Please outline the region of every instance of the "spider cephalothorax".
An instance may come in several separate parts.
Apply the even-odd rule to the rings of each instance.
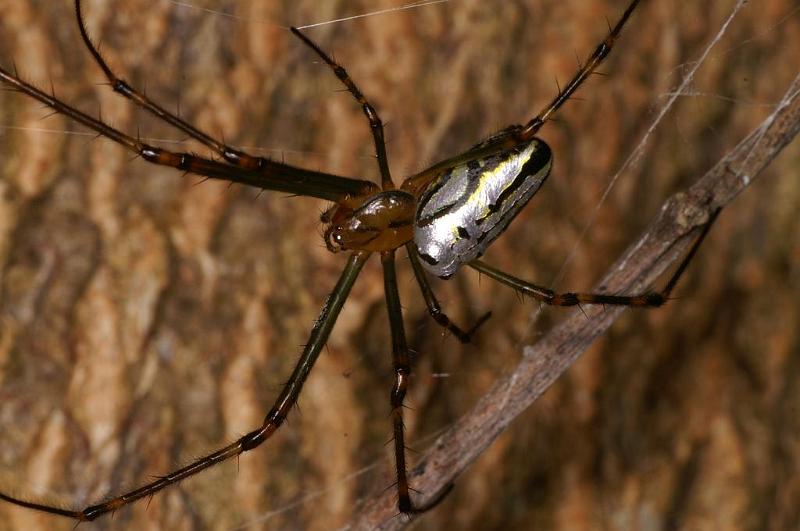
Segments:
[[[366,198],[359,204],[353,208],[343,205],[334,205],[322,215],[321,220],[325,225],[324,237],[327,248],[333,252],[348,250],[359,250],[376,252],[393,250],[406,244],[412,239],[415,208],[416,202],[414,196],[407,192],[399,190],[385,190]]]

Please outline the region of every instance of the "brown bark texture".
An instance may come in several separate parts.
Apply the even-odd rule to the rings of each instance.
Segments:
[[[325,250],[317,223],[325,202],[212,182],[151,165],[14,92],[0,91],[0,491],[75,508],[127,490],[223,445],[259,425],[294,363],[323,302],[346,260]],[[666,308],[626,311],[534,405],[526,410],[457,478],[454,489],[439,506],[412,522],[415,529],[792,529],[800,527],[800,303],[800,149],[795,141],[725,209]],[[793,0],[751,1],[738,13],[673,106],[648,135],[651,124],[733,11],[736,2],[643,1],[605,66],[540,134],[554,149],[555,167],[547,183],[484,258],[520,277],[561,289],[586,290],[597,282],[675,192],[687,189],[770,115],[800,70],[800,14]],[[236,146],[310,169],[377,180],[371,136],[362,112],[329,71],[285,29],[405,5],[396,1],[203,1],[97,0],[85,4],[88,28],[114,70],[170,110]],[[388,151],[396,180],[472,145],[507,124],[528,121],[568,78],[626,6],[619,0],[456,0],[311,28],[308,33],[345,66],[387,123]],[[348,525],[394,481],[389,410],[391,347],[378,260],[366,266],[288,422],[262,447],[82,529],[337,529]],[[433,285],[449,317],[466,325],[490,309],[494,314],[468,346],[447,335],[429,318],[405,258],[398,268],[409,343],[415,354],[406,418],[411,466],[425,462],[432,443],[474,405],[558,324],[594,318],[603,311],[544,308],[469,270]],[[91,114],[164,147],[208,153],[114,94],[80,42],[69,1],[0,0],[0,64]],[[74,522],[0,504],[0,530],[72,529]],[[603,199],[609,182],[646,136],[642,150]]]

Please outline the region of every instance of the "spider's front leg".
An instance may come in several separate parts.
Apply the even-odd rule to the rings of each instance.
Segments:
[[[251,155],[241,150],[233,148],[183,119],[173,112],[166,109],[143,93],[113,71],[89,35],[84,18],[82,6],[82,0],[74,0],[74,9],[79,31],[82,41],[94,60],[103,72],[111,88],[117,93],[158,118],[183,132],[212,150],[228,163],[242,171],[258,172],[265,171],[263,176],[268,182],[270,170],[275,169],[274,162],[263,157]]]
[[[296,27],[291,27],[290,31],[321,58],[360,105],[368,121],[373,138],[376,156],[381,176],[381,185],[383,190],[391,190],[395,188],[391,177],[386,149],[383,124],[376,110],[364,95],[342,65],[338,63],[318,45]]]

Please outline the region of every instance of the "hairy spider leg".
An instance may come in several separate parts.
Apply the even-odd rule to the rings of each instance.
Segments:
[[[383,190],[391,190],[395,188],[390,174],[384,136],[383,124],[377,112],[360,90],[347,72],[345,68],[335,61],[313,41],[296,27],[290,27],[291,32],[316,53],[332,70],[337,77],[362,107],[364,113],[368,120],[372,134],[380,172]]]
[[[0,499],[16,505],[56,515],[70,517],[80,521],[91,521],[102,515],[116,510],[139,499],[150,496],[163,489],[224,461],[260,446],[279,428],[296,402],[304,383],[327,340],[350,291],[370,253],[362,252],[353,252],[350,257],[335,287],[324,303],[320,314],[315,322],[306,345],[291,375],[264,421],[261,427],[246,434],[233,443],[194,461],[183,467],[129,492],[80,510],[70,510],[51,505],[28,501],[0,492]]]
[[[417,195],[424,191],[431,182],[444,171],[463,163],[487,157],[497,152],[509,150],[532,141],[538,131],[572,96],[585,81],[591,76],[610,53],[623,28],[641,0],[632,0],[616,24],[585,62],[581,65],[568,84],[558,92],[551,102],[524,126],[513,125],[503,130],[504,133],[477,145],[465,152],[437,163],[417,174],[408,177],[400,187]]]
[[[588,59],[579,69],[567,85],[561,89],[551,103],[546,107],[534,118],[528,122],[520,132],[519,136],[520,140],[527,141],[531,140],[539,130],[552,116],[577,90],[605,59],[611,51],[623,28],[641,0],[633,0],[628,6],[614,27],[610,29],[608,34]]]
[[[109,66],[90,37],[86,28],[82,10],[81,0],[75,0],[74,7],[79,30],[83,42],[95,61],[103,72],[113,90],[147,111],[205,145],[218,154],[228,163],[244,170],[253,171],[262,171],[267,174],[271,171],[287,171],[268,158],[251,155],[241,150],[235,149],[218,140],[184,120],[172,112],[167,110],[115,74]],[[359,190],[358,194],[374,193],[374,190],[367,186],[364,190]],[[298,195],[307,195],[300,185]],[[262,187],[266,189],[274,189],[267,186]],[[315,185],[308,183],[311,188]]]
[[[380,253],[384,276],[384,289],[392,341],[392,358],[395,381],[390,394],[391,414],[393,426],[393,434],[398,496],[398,508],[403,513],[415,512],[410,498],[405,457],[404,427],[403,416],[403,404],[406,393],[411,372],[411,367],[403,321],[395,268],[395,251],[387,251]]]
[[[465,331],[453,323],[443,311],[427,279],[425,270],[420,262],[417,250],[410,242],[406,247],[415,277],[420,287],[428,311],[435,322],[454,335],[460,342],[465,344],[470,342],[473,335],[481,325],[487,321],[491,316],[492,312],[488,311],[479,318],[472,327]]]
[[[473,261],[467,264],[476,270],[524,295],[528,295],[545,304],[557,306],[573,306],[583,304],[596,304],[641,307],[659,307],[669,300],[670,295],[680,278],[695,255],[721,210],[712,212],[698,237],[662,290],[658,291],[648,291],[631,295],[622,295],[591,293],[577,293],[571,292],[557,293],[552,290],[515,277],[478,260]]]
[[[56,112],[66,116],[135,153],[148,162],[159,165],[172,167],[185,172],[265,189],[324,199],[344,204],[377,188],[373,183],[304,169],[264,159],[265,163],[258,169],[250,170],[185,152],[174,152],[147,144],[61,101],[54,96],[43,91],[24,81],[17,76],[0,67],[0,80],[17,90],[39,101]]]

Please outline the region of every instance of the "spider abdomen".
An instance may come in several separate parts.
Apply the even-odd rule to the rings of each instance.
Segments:
[[[443,278],[451,277],[460,265],[478,258],[498,235],[503,232],[510,222],[538,190],[548,175],[552,164],[552,152],[544,141],[535,138],[531,141],[482,157],[460,163],[444,171],[432,181],[420,198],[415,217],[414,240],[425,268],[433,274]]]

